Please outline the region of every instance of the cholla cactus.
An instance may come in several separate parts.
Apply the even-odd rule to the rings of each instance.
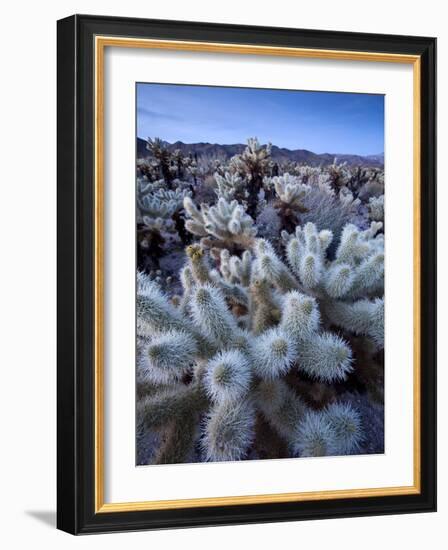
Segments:
[[[369,216],[371,220],[384,222],[384,195],[380,195],[379,197],[371,197],[368,204],[369,212]]]
[[[149,182],[157,182],[160,178],[160,170],[158,161],[153,158],[138,158],[136,169],[137,177]],[[162,177],[163,184],[165,184],[165,182]]]
[[[372,169],[366,171],[366,181],[359,189],[358,196],[362,201],[366,202],[372,197],[378,197],[384,193],[384,170]]]
[[[191,195],[191,191],[181,184],[174,190],[168,190],[164,188],[164,181],[149,182],[138,178],[137,183],[137,225],[138,247],[138,264],[141,269],[146,270],[159,267],[159,259],[164,253],[163,247],[165,243],[167,233],[173,233],[176,229],[184,245],[188,242],[182,217],[179,213],[183,206],[183,199]]]
[[[213,175],[217,185],[216,195],[217,193],[218,198],[224,198],[227,202],[235,199],[239,202],[244,204],[249,195],[247,190],[246,183],[238,173],[225,172],[224,177],[217,172]]]
[[[193,173],[195,170],[195,162],[193,158],[184,155],[181,150],[177,149],[172,152],[171,157],[171,164],[170,171],[175,172],[175,176],[178,180],[184,178],[187,172]]]
[[[327,171],[332,185],[337,192],[341,187],[345,187],[349,183],[351,175],[350,171],[346,163],[342,163],[338,164],[338,160],[339,159],[335,158],[333,163],[327,167]]]
[[[284,442],[290,456],[316,456],[353,453],[358,451],[363,436],[360,415],[347,403],[338,401],[316,411],[309,409],[307,394],[299,394],[289,380],[305,376],[314,384],[332,384],[343,381],[358,367],[347,335],[362,335],[377,349],[381,349],[384,331],[382,294],[383,252],[383,236],[377,234],[381,224],[374,222],[368,230],[361,231],[351,224],[345,227],[334,259],[328,259],[327,251],[334,235],[328,230],[319,231],[311,222],[285,238],[287,266],[267,240],[259,239],[240,257],[232,256],[226,248],[220,251],[217,269],[213,268],[213,257],[201,245],[192,245],[187,251],[188,260],[180,275],[185,293],[177,306],[171,304],[154,282],[140,275],[137,305],[138,331],[144,343],[140,349],[138,368],[142,387],[159,385],[161,389],[140,398],[137,417],[143,433],[149,429],[160,433],[165,446],[181,461],[191,456],[193,442],[186,440],[183,450],[168,441],[180,436],[182,419],[186,413],[196,419],[196,429],[188,428],[192,438],[196,437],[196,460],[237,460],[246,458],[256,446],[258,417],[264,420]],[[154,462],[165,460],[166,451],[154,455]],[[340,326],[341,332],[334,332],[334,326]]]
[[[154,220],[159,218],[163,220],[169,220],[176,211],[180,210],[183,206],[184,197],[191,196],[191,192],[186,184],[175,179],[177,185],[174,190],[167,189],[163,180],[159,180],[152,182],[142,179],[137,179],[137,223],[142,222],[145,217]]]
[[[314,225],[310,223],[303,228],[297,227],[295,237],[284,236],[287,245],[287,258],[292,270],[298,277],[304,288],[320,299],[324,312],[333,323],[355,334],[361,334],[371,337],[379,347],[382,347],[384,328],[384,301],[382,297],[384,292],[384,236],[377,233],[382,226],[381,222],[373,222],[368,230],[361,231],[353,225],[348,225],[344,228],[334,261],[325,261],[325,252],[332,240],[332,234],[327,231],[318,232]]]
[[[219,259],[220,261],[220,271],[226,282],[233,284],[239,284],[247,288],[250,284],[252,269],[252,254],[247,250],[243,252],[241,259],[237,256],[231,256],[227,248],[220,251]]]
[[[355,194],[365,193],[366,188],[370,187],[375,190],[384,186],[384,170],[362,166],[349,166],[345,163],[338,164],[336,158],[332,165],[328,166],[326,170],[332,186],[336,191],[342,188],[346,188]]]
[[[370,405],[355,398],[357,392],[381,402],[384,336],[384,237],[382,230],[384,199],[384,172],[378,168],[355,167],[335,161],[329,166],[307,166],[279,157],[272,161],[270,144],[263,146],[254,137],[241,154],[232,157],[185,154],[156,138],[147,142],[152,155],[137,162],[138,266],[139,270],[137,304],[137,406],[139,463],[164,463],[241,460],[252,458],[307,457],[373,452],[363,439],[364,428],[369,425]]]
[[[204,458],[209,461],[233,461],[242,459],[246,457],[248,448],[252,443],[255,437],[255,409],[251,403],[247,400],[237,401],[229,400],[225,400],[220,403],[212,407],[207,418],[204,429],[204,435],[202,441],[202,446]]]
[[[321,229],[330,229],[338,239],[343,226],[355,219],[361,202],[347,187],[342,187],[336,192],[332,185],[330,175],[320,168],[302,167],[299,171],[300,175],[293,176],[288,173],[275,177],[268,177],[264,179],[265,186],[275,188],[276,199],[273,204],[277,212],[281,230],[293,232],[297,226],[312,221]]]
[[[361,439],[361,422],[359,414],[349,403],[341,403],[335,402],[321,411],[309,411],[297,425],[295,436],[292,446],[294,455],[310,457],[327,455],[354,454],[359,450]]]
[[[274,204],[280,218],[282,230],[293,231],[296,226],[300,224],[300,215],[309,211],[305,204],[305,200],[311,189],[309,186],[300,182],[299,178],[292,176],[287,172],[282,176],[276,176],[272,178],[265,178],[266,184],[274,186],[277,198]]]
[[[174,213],[178,208],[177,201],[169,199],[160,198],[157,194],[149,194],[144,196],[142,200],[138,202],[138,207],[139,211],[138,216],[146,225],[150,225],[153,220],[159,219],[165,221],[167,230],[171,229],[173,224],[171,218]]]
[[[149,267],[158,268],[159,264],[159,259],[163,254],[163,246],[165,242],[164,233],[172,232],[174,228],[174,224],[172,217],[176,209],[175,204],[169,201],[161,200],[154,195],[148,193],[139,204],[137,215],[138,263],[141,269],[145,270]]]
[[[165,187],[165,183],[163,179],[150,180],[146,177],[137,177],[137,201],[147,194],[151,194],[155,193],[161,189]]]
[[[247,185],[248,195],[247,199],[249,215],[255,218],[257,213],[259,193],[263,186],[263,178],[270,174],[272,164],[271,159],[271,145],[269,142],[266,146],[261,145],[256,137],[247,139],[247,146],[242,154],[232,157],[230,164],[230,170],[236,172],[247,179]]]
[[[157,137],[153,139],[148,138],[146,148],[151,154],[150,159],[140,159],[137,165],[139,173],[152,181],[162,178],[165,186],[170,189],[177,187],[177,180],[185,178],[189,173],[195,179],[197,167],[196,161],[193,157],[184,155],[181,150],[177,149],[172,151],[167,143]]]
[[[361,421],[359,413],[348,403],[335,402],[329,405],[324,409],[323,413],[327,419],[332,429],[336,449],[336,453],[347,454],[353,454],[359,450],[360,445],[362,438],[360,437],[361,427]]]
[[[294,174],[298,176],[303,184],[307,184],[317,180],[322,173],[322,169],[319,167],[315,167],[307,165],[300,165],[294,167]]]
[[[169,187],[176,174],[171,169],[171,154],[165,142],[159,138],[155,137],[154,139],[148,138],[147,141],[147,150],[151,153],[154,160],[154,166],[158,168],[161,176]]]
[[[204,246],[209,247],[226,248],[232,251],[244,249],[250,247],[255,237],[257,231],[252,218],[246,214],[244,207],[235,200],[228,202],[225,198],[220,198],[215,206],[210,206],[202,203],[200,210],[188,196],[184,200],[184,207],[189,217],[186,223],[186,229],[193,234],[202,237],[201,242]]]
[[[302,207],[303,200],[310,188],[305,184],[301,183],[297,177],[292,176],[288,173],[286,173],[282,176],[278,176],[270,178],[266,178],[265,181],[269,181],[274,187],[278,197],[281,201],[288,204],[292,207],[297,206]]]
[[[325,414],[319,412],[309,411],[298,424],[296,429],[295,438],[293,445],[293,454],[305,457],[313,457],[337,454],[336,434]]]

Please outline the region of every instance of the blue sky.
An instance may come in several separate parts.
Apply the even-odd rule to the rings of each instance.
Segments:
[[[206,142],[223,144],[244,143],[248,137],[256,136],[263,143],[270,141],[275,145],[292,149],[306,149],[316,153],[357,154],[364,155],[382,153],[384,149],[384,96],[380,95],[327,92],[309,92],[261,89],[137,83],[137,135],[142,138],[159,137],[169,142],[180,140],[186,143]]]

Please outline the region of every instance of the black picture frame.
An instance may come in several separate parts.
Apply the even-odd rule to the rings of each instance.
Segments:
[[[436,42],[435,38],[203,23],[76,15],[57,21],[58,160],[58,307],[58,390],[57,527],[72,534],[299,520],[436,511],[436,506]],[[94,373],[94,317],[95,313],[94,274],[95,258],[94,235],[95,214],[94,201],[95,132],[94,123],[94,38],[98,35],[286,47],[418,55],[421,61],[421,287],[420,291],[421,311],[421,482],[419,494],[189,508],[95,513],[94,421],[95,409]]]

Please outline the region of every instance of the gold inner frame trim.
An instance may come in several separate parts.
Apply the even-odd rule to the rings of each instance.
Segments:
[[[420,318],[421,314],[420,293],[421,263],[421,174],[421,100],[420,96],[421,76],[421,56],[370,52],[315,49],[189,41],[127,38],[111,36],[96,36],[94,45],[95,65],[95,240],[95,318],[94,322],[95,330],[94,362],[95,404],[94,446],[95,450],[95,488],[94,505],[95,513],[103,513],[235,505],[308,501],[417,494],[421,493],[421,423],[420,419],[421,395],[420,369],[421,365]],[[339,60],[397,63],[413,64],[413,210],[414,243],[413,288],[414,308],[413,313],[414,339],[413,362],[413,463],[413,486],[404,486],[253,495],[133,502],[105,503],[104,498],[104,53],[106,47],[137,48],[251,55],[277,56]]]

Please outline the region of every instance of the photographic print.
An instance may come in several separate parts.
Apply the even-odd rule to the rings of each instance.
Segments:
[[[349,517],[436,511],[436,38],[427,37],[82,15],[74,15],[58,21],[58,388],[57,527],[76,534]]]
[[[138,83],[136,87],[136,327],[136,463],[144,465],[335,456],[384,453],[384,95],[350,93]]]

